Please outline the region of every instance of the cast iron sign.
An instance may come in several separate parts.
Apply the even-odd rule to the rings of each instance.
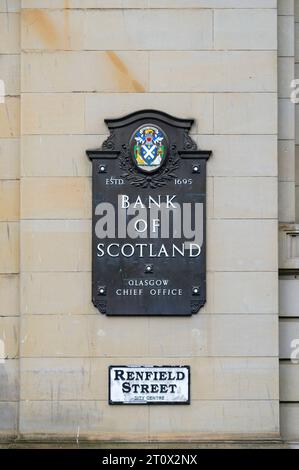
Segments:
[[[109,404],[190,404],[190,366],[109,366]]]
[[[206,297],[206,257],[205,234],[206,200],[206,162],[212,152],[199,150],[189,135],[193,120],[175,118],[165,113],[153,110],[146,110],[133,113],[122,118],[105,120],[111,134],[100,149],[86,151],[92,163],[93,199],[92,248],[92,295],[93,303],[101,313],[109,315],[194,315],[204,305]]]

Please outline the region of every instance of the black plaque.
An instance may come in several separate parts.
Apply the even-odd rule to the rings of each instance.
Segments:
[[[111,133],[100,149],[88,150],[87,154],[92,162],[93,219],[92,224],[92,301],[101,313],[109,315],[189,315],[197,313],[206,301],[206,244],[205,240],[206,196],[206,163],[212,152],[199,150],[189,134],[193,119],[179,119],[162,112],[153,110],[144,110],[133,113],[122,118],[105,120]]]

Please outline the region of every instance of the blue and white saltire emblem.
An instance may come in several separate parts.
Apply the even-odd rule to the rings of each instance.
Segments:
[[[133,157],[136,165],[144,171],[151,172],[157,169],[162,165],[165,158],[165,135],[160,129],[152,125],[146,125],[136,130],[132,137],[133,143]]]

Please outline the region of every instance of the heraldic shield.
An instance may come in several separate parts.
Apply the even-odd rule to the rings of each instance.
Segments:
[[[131,153],[135,165],[142,171],[149,173],[151,173],[157,170],[164,164],[167,153],[168,147],[167,137],[159,127],[152,125],[146,125],[139,128],[132,134],[130,145]]]

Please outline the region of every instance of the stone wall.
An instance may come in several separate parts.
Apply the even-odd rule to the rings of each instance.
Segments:
[[[279,195],[282,205],[286,208],[280,211],[281,231],[283,235],[280,252],[281,256],[280,265],[281,270],[280,291],[280,386],[281,435],[288,440],[299,440],[299,364],[298,357],[299,335],[299,305],[298,301],[299,283],[298,273],[299,265],[299,227],[294,222],[298,223],[299,206],[298,191],[299,175],[298,171],[299,167],[298,148],[299,124],[298,105],[295,105],[288,100],[288,114],[283,113],[278,117],[282,127],[284,119],[288,124],[288,132],[282,135],[283,140],[279,141],[281,148],[279,155],[279,180],[284,180]],[[279,16],[279,23],[281,19],[288,28],[280,29],[278,41],[284,43],[284,58],[285,66],[281,71],[280,90],[284,89],[287,97],[286,92],[292,78],[299,78],[299,70],[298,66],[299,56],[298,52],[299,38],[299,1],[280,2],[281,8],[280,13],[285,16]]]
[[[19,315],[20,311],[19,300],[19,199],[20,173],[19,169],[20,161],[19,157],[20,137],[20,18],[18,1],[0,1],[0,78],[3,82],[4,95],[1,99],[0,106],[0,435],[14,435],[17,430],[19,390],[18,382],[19,370],[18,350],[19,346]]]
[[[17,286],[17,261],[19,227],[17,211],[18,129],[17,97],[7,98],[15,131],[8,130],[5,116],[0,118],[1,134],[1,165],[9,170],[8,199],[15,202],[9,213],[1,207],[1,232],[9,247],[0,254],[5,294],[10,296],[3,309],[13,316],[0,319],[4,326],[11,357],[16,357],[18,342],[20,346],[20,376],[19,431],[23,438],[42,435],[107,439],[178,439],[271,438],[279,436],[277,228],[277,13],[276,0],[44,0],[22,1],[21,42],[21,132],[20,287]],[[201,148],[214,150],[208,165],[208,206],[207,237],[208,301],[200,313],[190,318],[108,318],[98,313],[91,304],[91,168],[84,151],[100,145],[107,133],[103,120],[143,108],[156,108],[178,116],[195,118],[194,137]],[[192,369],[191,406],[112,407],[107,404],[107,365],[132,364],[190,364]],[[0,2],[2,22],[9,22],[5,55],[17,61],[18,41],[17,13],[5,13],[6,2]],[[16,414],[1,402],[5,434],[17,432]],[[13,401],[11,409],[16,412],[18,387],[12,377],[4,400]],[[20,342],[17,338],[18,291],[20,296]],[[7,249],[11,251],[11,260],[8,265]],[[13,76],[10,65],[6,76]]]
[[[295,127],[296,149],[296,173],[295,171],[296,179],[296,222],[299,223],[299,116],[298,105],[296,108],[296,123]],[[295,13],[295,76],[298,80],[299,74],[299,4],[298,0],[294,0],[295,2],[294,15]]]

